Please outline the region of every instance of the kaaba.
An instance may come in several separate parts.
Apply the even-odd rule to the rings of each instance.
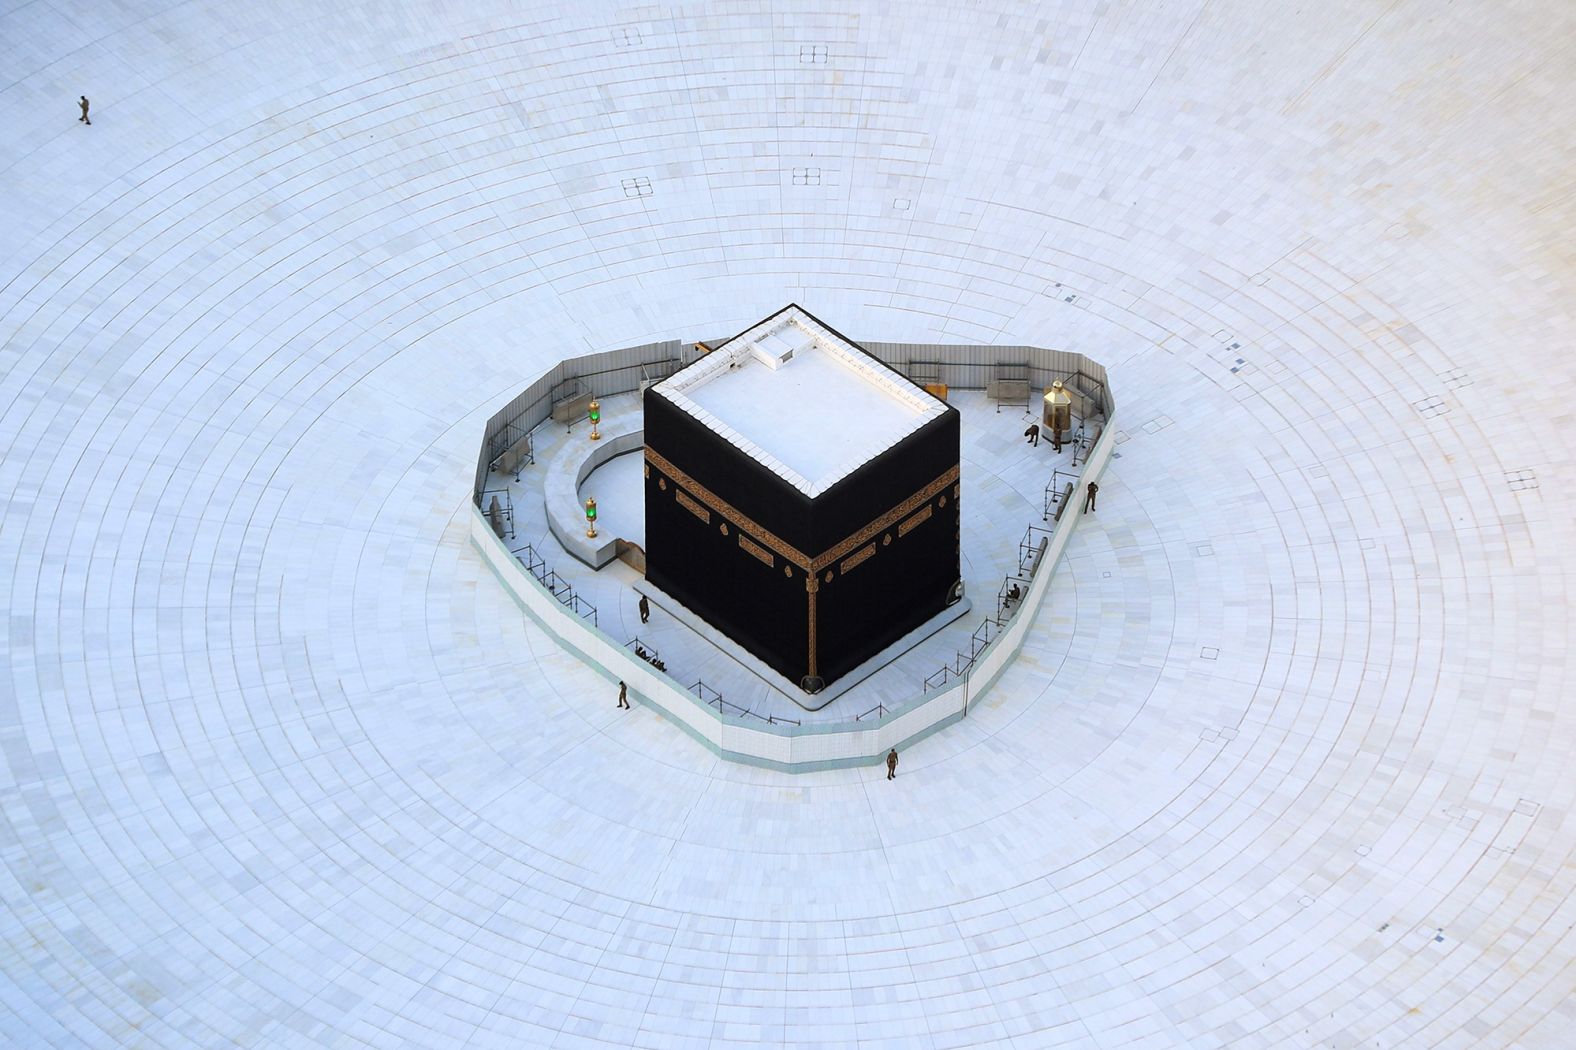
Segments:
[[[961,596],[959,532],[959,413],[799,307],[790,304],[644,392],[646,574],[653,584],[806,692],[823,688],[936,615]]]

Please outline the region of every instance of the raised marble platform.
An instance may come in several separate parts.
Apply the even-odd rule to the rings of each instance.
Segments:
[[[980,703],[1018,654],[1052,583],[1056,566],[1083,515],[1066,515],[1042,538],[1037,567],[1019,605],[997,634],[978,652],[966,674],[882,709],[874,720],[807,721],[797,725],[777,717],[721,705],[713,707],[686,689],[687,683],[658,671],[606,631],[616,617],[606,604],[605,627],[573,611],[524,568],[512,550],[493,533],[481,509],[470,506],[470,540],[513,600],[579,660],[615,681],[626,681],[632,693],[723,759],[797,774],[876,763],[888,748],[908,746],[966,717],[971,707]],[[1099,476],[1113,452],[1118,432],[1109,424],[1092,446],[1079,483],[1080,488]],[[550,464],[564,458],[558,469],[559,477],[575,476],[580,469],[570,465],[589,455],[567,447],[549,456]],[[633,572],[620,563],[599,574]]]
[[[972,602],[966,597],[951,605],[870,657],[826,688],[814,694],[803,691],[679,601],[643,577],[632,585],[634,590],[649,598],[654,608],[670,615],[707,644],[720,651],[759,680],[775,696],[785,699],[807,711],[820,711],[867,679],[947,626],[967,615],[973,608]]]
[[[650,650],[660,652],[670,675],[683,689],[703,681],[708,699],[720,694],[723,708],[750,717],[805,724],[850,721],[866,711],[879,714],[908,708],[925,689],[925,680],[978,645],[975,636],[990,614],[1005,579],[1017,572],[1025,526],[1049,526],[1040,517],[1039,495],[1052,473],[1069,476],[1082,469],[1083,455],[1054,452],[1047,441],[1034,448],[1024,443],[1021,431],[1033,417],[1024,413],[1001,414],[983,391],[954,388],[950,400],[962,413],[963,515],[962,519],[963,579],[973,605],[971,614],[947,624],[859,683],[857,695],[810,712],[659,606],[652,609],[649,624],[639,621],[637,588],[644,580],[637,568],[616,558],[597,571],[564,551],[552,533],[543,492],[544,470],[566,445],[584,446],[584,422],[571,429],[546,420],[533,431],[539,461],[515,482],[502,482],[513,500],[515,533],[507,542],[523,559],[555,574],[558,588],[573,588],[575,608],[621,646],[637,638]],[[640,449],[605,461],[579,483],[578,502],[593,494],[600,504],[599,531],[641,543],[644,494]],[[603,420],[638,418],[641,404],[638,391],[602,395]],[[576,361],[564,371],[590,371],[587,362]]]
[[[552,454],[545,466],[542,485],[549,526],[554,537],[567,552],[593,569],[599,569],[616,558],[616,535],[603,528],[596,537],[587,537],[583,503],[579,499],[579,487],[600,465],[620,455],[640,449],[644,443],[640,417],[636,415],[609,421],[600,427],[601,440],[590,441],[588,427],[585,438],[567,440]]]

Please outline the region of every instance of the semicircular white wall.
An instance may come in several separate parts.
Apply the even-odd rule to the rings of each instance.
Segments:
[[[0,663],[0,1040],[16,1046],[724,1046],[1563,1047],[1573,1019],[1571,620],[1571,430],[1576,8],[1558,2],[875,4],[101,4],[39,1],[0,14],[0,589],[6,596]],[[1019,661],[970,719],[908,751],[892,784],[874,769],[791,777],[721,762],[649,711],[617,712],[611,686],[522,619],[464,539],[473,454],[486,416],[558,359],[618,346],[729,333],[794,300],[857,340],[1034,343],[1105,361],[1122,404],[1124,438]]]

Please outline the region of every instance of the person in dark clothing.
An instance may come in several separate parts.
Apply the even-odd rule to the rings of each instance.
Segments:
[[[1033,446],[1037,447],[1040,431],[1038,423],[1031,423],[1024,433],[1028,443]]]
[[[1095,509],[1097,491],[1099,486],[1094,482],[1090,482],[1087,488],[1086,495],[1086,501],[1083,509],[1083,513],[1087,513]]]
[[[647,596],[643,595],[639,598],[638,609],[641,622],[646,623],[649,621],[650,609],[649,601]]]
[[[90,126],[89,112],[90,104],[89,99],[84,95],[80,97],[79,104],[81,115],[78,121]]]
[[[887,775],[888,780],[895,779],[895,772],[898,762],[898,755],[895,748],[891,749],[886,757]]]
[[[618,707],[622,709],[629,709],[631,706],[628,701],[627,696],[627,686],[625,682],[620,681],[619,686]]]

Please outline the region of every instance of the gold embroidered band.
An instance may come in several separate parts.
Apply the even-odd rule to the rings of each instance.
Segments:
[[[693,493],[700,503],[721,515],[760,544],[808,573],[816,573],[835,563],[891,525],[908,516],[959,479],[959,468],[956,464],[919,490],[832,547],[813,558],[784,541],[719,497],[659,453],[647,446],[644,459]],[[909,529],[920,523],[920,519],[910,524]]]
[[[959,467],[955,465],[934,480],[853,534],[816,557],[812,563],[816,569],[822,568],[842,558],[851,551],[867,542],[897,521],[908,516],[943,490],[959,477]]]
[[[750,534],[755,540],[799,567],[808,570],[812,564],[809,557],[783,541],[716,495],[666,458],[648,446],[645,450],[645,459],[660,471],[688,489],[704,504],[730,521],[739,529]]]
[[[679,489],[675,488],[675,496],[678,503],[704,523],[710,524],[710,513],[706,508]]]
[[[922,510],[900,523],[897,530],[899,537],[904,536],[919,525],[930,519],[933,513],[932,505],[927,504]]]
[[[749,539],[741,531],[736,535],[739,547],[756,558],[769,567],[775,567],[775,561],[772,553]]]
[[[842,562],[839,567],[839,573],[845,574],[875,555],[877,549],[875,543],[870,543],[859,551]]]
[[[816,677],[818,673],[817,611],[817,589],[812,585],[807,592],[807,676]],[[809,578],[812,584],[815,578],[813,573]]]

